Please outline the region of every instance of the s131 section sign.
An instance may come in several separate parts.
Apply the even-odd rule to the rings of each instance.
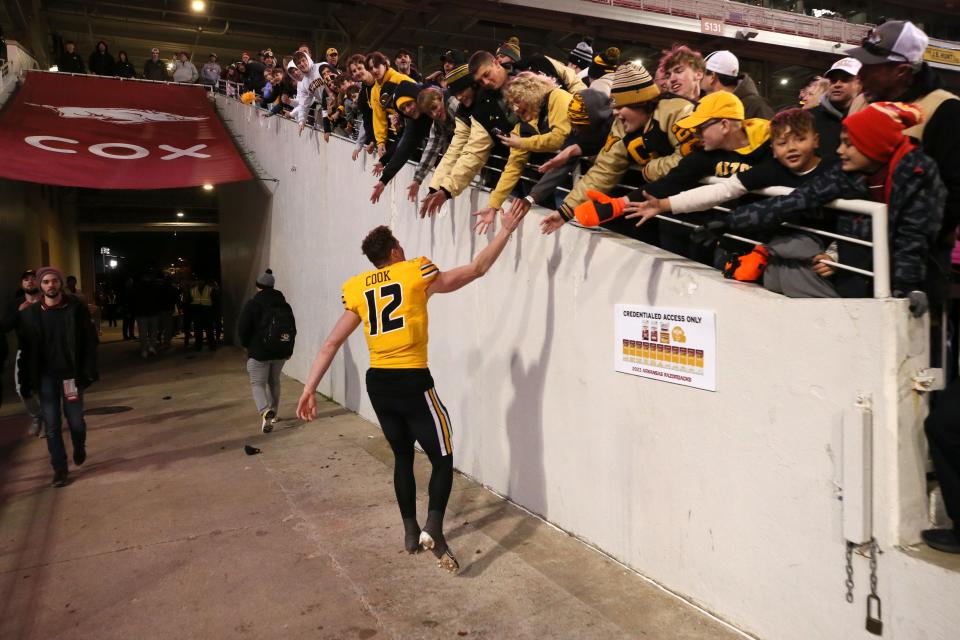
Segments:
[[[617,304],[615,308],[615,371],[712,391],[716,391],[716,313],[709,311]]]

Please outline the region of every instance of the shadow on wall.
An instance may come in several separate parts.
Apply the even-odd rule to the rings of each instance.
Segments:
[[[543,327],[543,339],[538,356],[526,365],[517,350],[511,354],[510,372],[513,395],[507,408],[506,425],[510,460],[507,466],[510,470],[506,493],[507,498],[544,517],[547,511],[544,460],[544,427],[543,420],[547,372],[554,341],[556,318],[555,281],[562,254],[559,244],[559,237],[555,237],[554,248],[547,265],[547,290],[546,313],[541,326],[533,319],[535,325]],[[501,556],[522,544],[532,535],[540,524],[532,518],[518,518],[510,532],[499,538],[499,544],[486,554],[472,562],[463,576],[478,577]],[[485,525],[505,517],[505,509],[499,508],[472,523],[474,528],[483,529]],[[523,312],[523,317],[529,317],[529,308]]]
[[[257,276],[269,267],[271,237],[272,195],[262,182],[252,180],[244,182],[227,184],[219,188],[218,197],[220,220],[220,240],[221,284],[225,335],[227,343],[233,343],[240,311],[243,305],[255,292],[254,286]],[[283,274],[278,274],[278,289],[283,290]]]

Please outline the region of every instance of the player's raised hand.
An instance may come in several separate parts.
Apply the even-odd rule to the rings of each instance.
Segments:
[[[306,389],[299,399],[297,410],[297,417],[302,420],[310,422],[315,419],[317,415],[317,404],[315,394],[306,392]]]
[[[509,211],[500,210],[500,216],[503,227],[512,233],[519,225],[529,210],[529,204],[527,201],[521,200],[523,202],[527,202],[528,206],[524,207],[511,207]]]
[[[495,223],[498,209],[487,207],[489,208],[482,209],[472,214],[472,215],[478,219],[474,229],[479,235],[485,234]]]

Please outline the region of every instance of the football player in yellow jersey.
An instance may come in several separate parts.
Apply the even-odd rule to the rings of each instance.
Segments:
[[[404,548],[410,553],[431,549],[441,567],[455,573],[459,567],[443,536],[443,518],[453,481],[452,436],[449,414],[440,400],[427,364],[428,323],[427,302],[432,294],[454,292],[485,274],[501,253],[525,214],[519,212],[502,214],[502,228],[486,248],[479,252],[472,263],[442,272],[425,257],[407,261],[403,249],[388,227],[382,226],[373,229],[362,243],[362,251],[376,268],[349,279],[343,286],[344,312],[320,348],[299,401],[297,415],[304,420],[313,420],[317,416],[316,388],[343,343],[362,322],[370,353],[371,365],[366,374],[367,391],[384,434],[394,453],[394,486],[405,530]],[[423,529],[419,527],[416,512],[416,489],[413,469],[415,441],[419,443],[432,464],[427,519]]]

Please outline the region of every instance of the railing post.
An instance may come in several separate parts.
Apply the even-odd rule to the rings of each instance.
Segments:
[[[877,206],[872,217],[873,264],[874,278],[874,298],[889,298],[891,294],[890,271],[890,260],[888,230],[888,215],[887,204]]]

